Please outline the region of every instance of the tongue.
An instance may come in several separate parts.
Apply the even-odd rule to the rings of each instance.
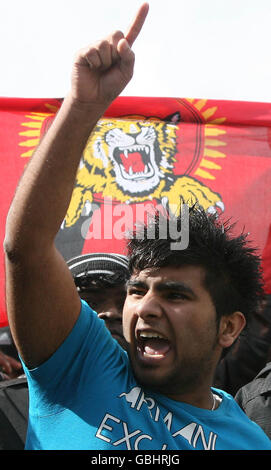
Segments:
[[[142,160],[141,154],[138,152],[132,152],[128,155],[127,159],[123,153],[119,154],[126,172],[128,173],[131,166],[133,173],[143,172],[145,167],[145,166]]]
[[[169,351],[170,347],[169,343],[167,341],[160,339],[150,339],[145,342],[144,350],[146,354],[153,355],[164,355]]]

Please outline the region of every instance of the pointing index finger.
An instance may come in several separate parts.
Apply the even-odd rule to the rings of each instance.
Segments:
[[[131,47],[139,34],[145,21],[149,9],[149,5],[148,3],[144,3],[139,9],[132,23],[129,28],[127,33],[125,37],[130,47]]]

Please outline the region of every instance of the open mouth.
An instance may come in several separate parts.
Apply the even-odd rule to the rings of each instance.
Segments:
[[[120,147],[115,149],[113,155],[115,160],[118,164],[123,178],[130,180],[137,180],[148,179],[154,175],[154,170],[152,165],[150,161],[150,147],[147,145],[134,145],[130,147]]]
[[[139,331],[137,334],[137,351],[139,355],[143,360],[148,361],[158,361],[164,359],[171,349],[171,345],[169,340],[162,335],[153,331]]]

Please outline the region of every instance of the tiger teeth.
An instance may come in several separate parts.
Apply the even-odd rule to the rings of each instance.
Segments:
[[[144,146],[134,145],[134,146],[127,148],[120,148],[120,151],[122,151],[127,159],[128,155],[128,154],[137,151],[145,151],[146,154],[149,154],[150,151],[149,146]]]

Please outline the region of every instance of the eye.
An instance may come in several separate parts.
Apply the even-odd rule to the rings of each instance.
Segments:
[[[128,289],[127,294],[130,295],[139,296],[143,296],[145,292],[141,289],[135,287],[131,287],[129,288]]]
[[[189,300],[189,296],[187,294],[180,292],[170,292],[169,294],[168,292],[167,298],[170,300]]]

